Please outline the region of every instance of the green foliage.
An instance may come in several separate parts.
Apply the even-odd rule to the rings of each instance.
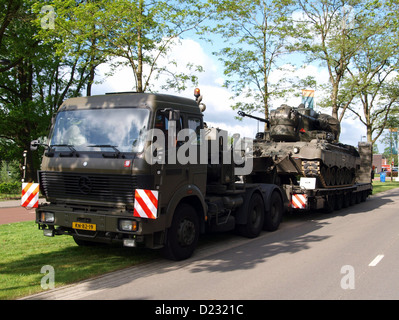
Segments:
[[[291,86],[286,78],[280,78],[277,83],[271,82],[270,76],[273,71],[281,70],[281,58],[289,52],[287,48],[289,38],[293,33],[293,25],[291,17],[294,1],[252,1],[247,0],[233,1],[226,0],[224,1],[212,1],[217,13],[215,17],[217,24],[211,31],[220,34],[224,41],[224,48],[215,53],[224,64],[224,73],[227,78],[224,85],[234,91],[234,98],[239,101],[232,105],[233,109],[239,109],[247,112],[262,111],[265,115],[267,119],[272,98],[284,96]]]
[[[21,182],[2,182],[4,183],[0,183],[0,194],[17,194],[21,192]]]
[[[172,67],[178,63],[166,59],[170,49],[178,43],[179,39],[186,31],[193,30],[206,18],[203,4],[190,0],[163,1],[125,0],[77,1],[71,0],[36,1],[30,0],[0,0],[0,5],[3,9],[0,14],[0,57],[3,63],[0,67],[0,148],[1,160],[22,160],[22,151],[27,150],[27,181],[34,180],[41,161],[39,152],[30,152],[29,148],[31,140],[48,135],[50,120],[65,99],[79,95],[86,89],[86,95],[91,95],[91,88],[94,81],[96,69],[100,64],[111,60],[129,65],[134,73],[136,81],[136,90],[141,92],[153,89],[152,81],[165,75],[164,86],[181,90],[186,88],[187,83],[195,84],[198,80],[195,74],[204,70],[193,63],[186,66],[187,73]],[[158,65],[162,58],[169,63]],[[48,16],[53,9],[54,16]],[[49,12],[43,8],[52,8]]]
[[[20,181],[21,179],[18,161],[9,162],[3,161],[1,162],[0,163],[0,182],[9,182]]]
[[[8,1],[0,0],[0,4],[7,9],[4,14],[0,16],[0,24],[5,28],[0,28],[3,32],[0,37],[0,57],[7,59],[8,63],[1,67],[0,78],[0,148],[1,160],[23,160],[22,154],[24,150],[28,150],[27,163],[27,181],[35,180],[37,170],[40,164],[40,157],[39,153],[32,154],[29,149],[30,141],[39,137],[47,135],[51,117],[66,98],[79,95],[85,81],[87,73],[81,58],[68,56],[62,59],[54,54],[54,42],[42,42],[36,37],[41,29],[39,25],[33,23],[36,17],[31,8],[35,2],[27,0],[21,1]]]
[[[130,0],[111,0],[75,2],[75,1],[54,0],[36,3],[35,9],[38,13],[43,4],[52,5],[56,10],[57,16],[54,29],[48,30],[40,30],[39,37],[47,41],[56,41],[55,46],[57,54],[62,57],[68,55],[86,58],[92,71],[89,80],[89,84],[93,82],[94,76],[94,70],[98,65],[107,61],[113,61],[113,72],[119,65],[125,65],[131,68],[135,78],[135,90],[139,92],[150,91],[153,87],[151,82],[162,75],[166,75],[165,88],[185,89],[186,83],[196,83],[197,77],[191,73],[202,72],[201,66],[185,65],[187,72],[176,72],[172,66],[178,62],[172,60],[165,64],[159,65],[160,60],[165,61],[171,48],[176,46],[180,37],[185,33],[198,27],[206,17],[204,10],[205,5],[191,0],[160,1]],[[39,24],[43,16],[39,15],[35,23]]]
[[[308,0],[299,1],[300,9],[303,14],[298,23],[299,39],[295,46],[307,54],[308,61],[317,61],[327,68],[329,75],[329,85],[325,88],[329,94],[325,97],[320,105],[332,108],[332,115],[341,121],[345,112],[352,100],[361,91],[346,89],[342,90],[342,85],[349,73],[355,59],[372,47],[368,41],[373,39],[383,38],[387,27],[391,22],[386,18],[388,13],[394,11],[387,6],[383,6],[383,1],[368,1],[348,0],[338,1],[324,0],[320,1]]]

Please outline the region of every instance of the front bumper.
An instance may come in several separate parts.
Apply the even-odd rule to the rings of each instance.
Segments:
[[[117,242],[128,243],[132,240],[139,244],[143,243],[146,247],[151,247],[160,245],[153,242],[155,238],[162,242],[161,236],[156,234],[163,230],[162,225],[163,217],[156,220],[151,220],[133,217],[133,212],[122,208],[84,207],[74,207],[66,205],[45,204],[36,209],[36,222],[38,226],[43,232],[45,236],[66,235],[70,235],[81,239],[85,239],[89,241],[107,243]],[[130,231],[123,230],[123,224],[121,221],[131,220],[136,227]],[[43,213],[53,213],[54,219],[45,219],[52,215]]]

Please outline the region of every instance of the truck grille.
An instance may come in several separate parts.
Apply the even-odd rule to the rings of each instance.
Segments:
[[[130,204],[134,203],[134,192],[137,186],[137,177],[129,175],[89,174],[62,172],[57,172],[39,171],[39,178],[41,191],[48,199],[77,200],[84,200]]]

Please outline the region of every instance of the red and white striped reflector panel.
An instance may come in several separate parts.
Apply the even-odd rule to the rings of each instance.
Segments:
[[[36,208],[38,207],[39,197],[39,184],[37,183],[22,183],[22,191],[21,202],[21,206],[28,208]]]
[[[307,201],[307,196],[304,194],[293,194],[291,204],[292,202],[292,207],[296,209],[306,209]]]
[[[135,192],[134,213],[133,216],[142,218],[157,219],[158,199],[158,191],[140,189],[136,189]]]

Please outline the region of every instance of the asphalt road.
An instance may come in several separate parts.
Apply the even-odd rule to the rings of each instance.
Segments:
[[[161,259],[67,287],[52,290],[27,298],[34,299],[164,299],[184,300],[199,299],[203,300],[222,299],[361,299],[399,299],[399,215],[399,189],[394,189],[371,197],[364,203],[329,214],[310,213],[286,217],[279,230],[272,233],[262,233],[260,237],[251,240],[230,234],[217,236],[213,242],[202,245],[188,261],[176,262]]]

